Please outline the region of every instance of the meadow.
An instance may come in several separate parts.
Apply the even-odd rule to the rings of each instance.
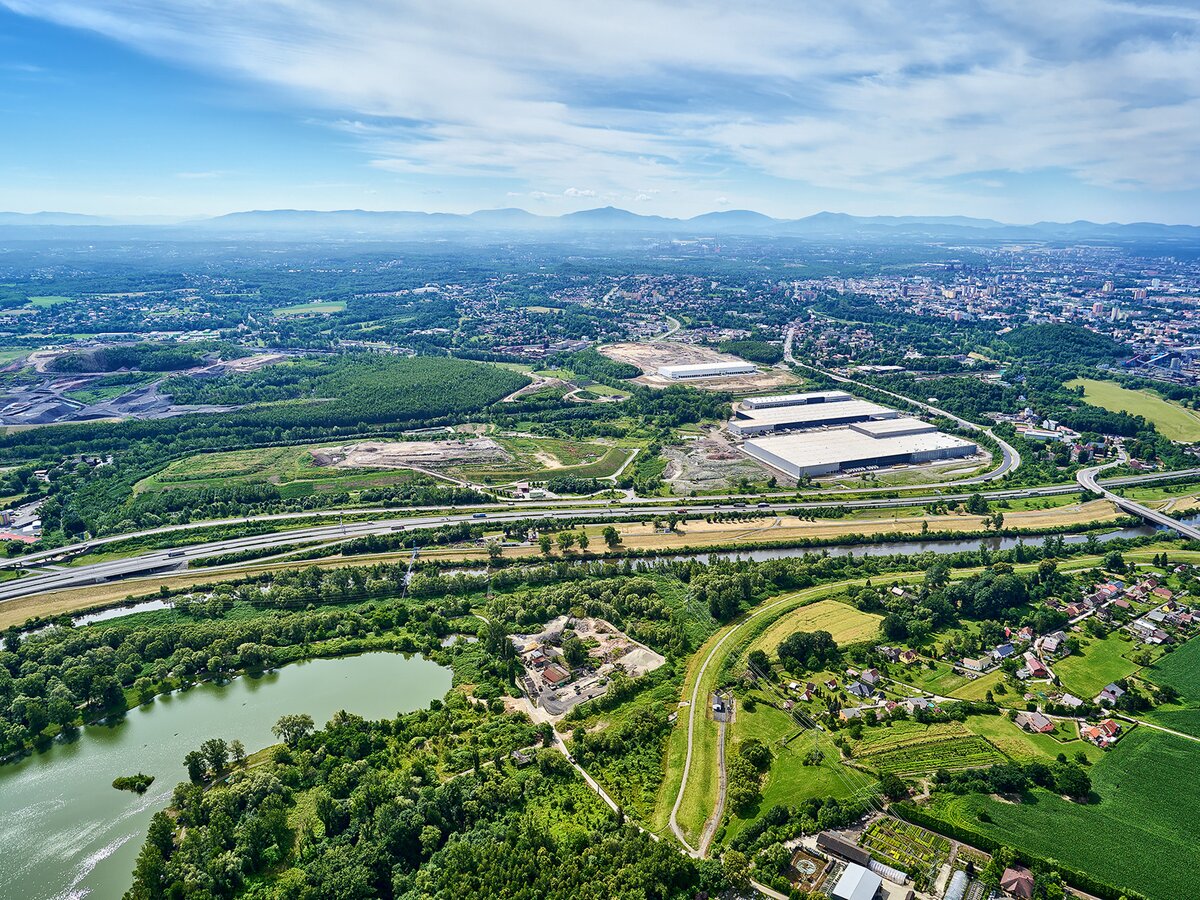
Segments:
[[[1115,412],[1126,412],[1142,416],[1152,423],[1166,437],[1174,441],[1189,442],[1200,441],[1200,415],[1147,390],[1135,390],[1126,388],[1113,382],[1082,378],[1078,378],[1066,383],[1066,387],[1083,387],[1085,402]]]
[[[1131,650],[1132,646],[1124,632],[1115,631],[1101,640],[1093,640],[1085,646],[1081,654],[1072,654],[1054,663],[1052,667],[1066,690],[1086,700],[1090,700],[1108,684],[1135,674],[1139,667],[1123,655]]]

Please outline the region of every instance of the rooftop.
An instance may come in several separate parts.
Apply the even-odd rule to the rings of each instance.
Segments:
[[[816,466],[839,461],[853,461],[904,455],[937,450],[970,447],[970,442],[938,432],[873,437],[847,427],[750,439],[745,442],[744,449],[753,455],[758,451],[774,455],[801,467]]]

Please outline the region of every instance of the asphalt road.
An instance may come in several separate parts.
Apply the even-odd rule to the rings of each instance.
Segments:
[[[792,348],[794,329],[788,328],[784,345],[784,356],[786,361],[793,365],[819,373],[839,383],[856,386],[866,390],[876,391],[908,404],[914,404],[932,415],[948,418],[965,429],[986,434],[996,441],[1001,450],[1002,458],[1000,466],[982,475],[956,481],[955,485],[981,484],[997,480],[1020,467],[1022,461],[1019,452],[1011,445],[995,434],[991,428],[979,425],[928,403],[918,401],[900,394],[860,382],[808,364],[798,362],[793,355]]]
[[[495,506],[481,518],[478,513],[458,513],[408,517],[394,517],[299,527],[276,533],[237,537],[146,552],[120,559],[45,570],[0,584],[0,602],[36,594],[184,568],[186,562],[240,551],[289,547],[308,542],[335,541],[357,537],[422,531],[462,522],[501,523],[533,518],[582,519],[604,522],[639,516],[654,508],[696,515],[733,510],[784,512],[796,509],[824,509],[842,507],[857,509],[885,509],[967,499],[971,494],[962,492],[878,499],[731,503],[718,504],[677,501],[665,507],[632,501],[589,506],[563,505],[541,508]],[[211,525],[231,525],[294,520],[302,517],[290,513],[270,516],[227,519],[109,537],[1,561],[0,567],[36,569],[52,558],[97,548],[116,541]],[[1111,493],[1097,484],[1095,474],[1105,466],[1079,472],[1079,485],[1103,494],[1123,509],[1200,540],[1199,531]],[[1078,485],[1055,485],[979,492],[989,499],[1011,499],[1067,493],[1078,490]],[[1155,473],[1112,480],[1111,484],[1132,484],[1164,477]],[[326,517],[340,514],[337,510],[318,513]],[[362,514],[367,511],[359,509],[342,511]],[[1177,475],[1196,474],[1199,470],[1191,470]],[[395,510],[379,511],[394,514]]]
[[[1163,513],[1149,508],[1132,500],[1120,496],[1102,486],[1097,479],[1100,472],[1121,464],[1125,459],[1123,454],[1121,459],[1099,466],[1092,467],[1078,471],[1076,475],[1078,483],[1085,489],[1102,495],[1123,511],[1139,516],[1150,522],[1175,531],[1191,540],[1200,540],[1200,529],[1178,521]]]

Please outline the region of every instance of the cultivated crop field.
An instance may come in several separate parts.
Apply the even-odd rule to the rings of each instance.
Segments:
[[[1143,670],[1142,675],[1154,683],[1172,687],[1180,693],[1180,704],[1157,707],[1146,714],[1147,718],[1168,728],[1200,737],[1200,640],[1193,638],[1173,652],[1162,657],[1153,666]]]
[[[775,621],[748,649],[762,649],[769,655],[773,655],[781,641],[789,635],[798,631],[810,632],[820,630],[828,631],[839,645],[865,640],[877,636],[882,615],[860,611],[847,603],[834,599],[827,599],[795,610]]]
[[[986,740],[959,723],[936,724],[927,726],[912,723],[903,727],[864,730],[864,741],[856,751],[856,757],[863,764],[883,774],[914,775],[932,772],[941,768],[955,770],[984,767],[1007,761],[1005,755]]]
[[[1067,382],[1066,387],[1083,386],[1085,402],[1116,412],[1126,412],[1142,416],[1153,423],[1162,434],[1172,440],[1186,442],[1200,441],[1200,415],[1147,390],[1131,390],[1113,382],[1080,378]]]
[[[1120,887],[1131,888],[1157,900],[1195,896],[1196,873],[1200,868],[1200,842],[1195,841],[1195,814],[1200,805],[1200,780],[1190,776],[1196,760],[1196,745],[1191,741],[1139,727],[1089,770],[1099,803],[1077,804],[1042,790],[1033,791],[1032,802],[1006,804],[983,795],[941,796],[930,809],[936,816],[1045,858],[1054,858],[1074,869],[1085,871]],[[989,821],[978,818],[985,811]]]
[[[913,824],[890,818],[884,818],[873,821],[858,842],[874,855],[910,873],[920,872],[933,873],[948,857],[952,847],[951,842],[946,838]]]

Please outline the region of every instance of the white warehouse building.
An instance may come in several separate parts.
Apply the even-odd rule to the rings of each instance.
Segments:
[[[815,403],[847,401],[852,399],[851,395],[843,391],[825,391],[749,397],[742,401],[742,407],[747,410],[753,410],[811,404]]]
[[[849,469],[911,464],[972,456],[979,450],[974,443],[938,431],[933,426],[915,419],[901,418],[859,423],[848,426],[752,439],[743,443],[743,450],[751,457],[794,478],[822,476]]]
[[[899,417],[899,412],[871,402],[857,399],[848,399],[829,402],[808,403],[761,409],[739,409],[728,425],[729,431],[735,436],[746,437],[779,431],[809,429],[832,425],[843,425],[877,419],[887,419]]]
[[[745,362],[715,362],[713,363],[663,366],[658,369],[659,374],[667,379],[678,380],[723,377],[755,373],[759,370],[755,365]]]

